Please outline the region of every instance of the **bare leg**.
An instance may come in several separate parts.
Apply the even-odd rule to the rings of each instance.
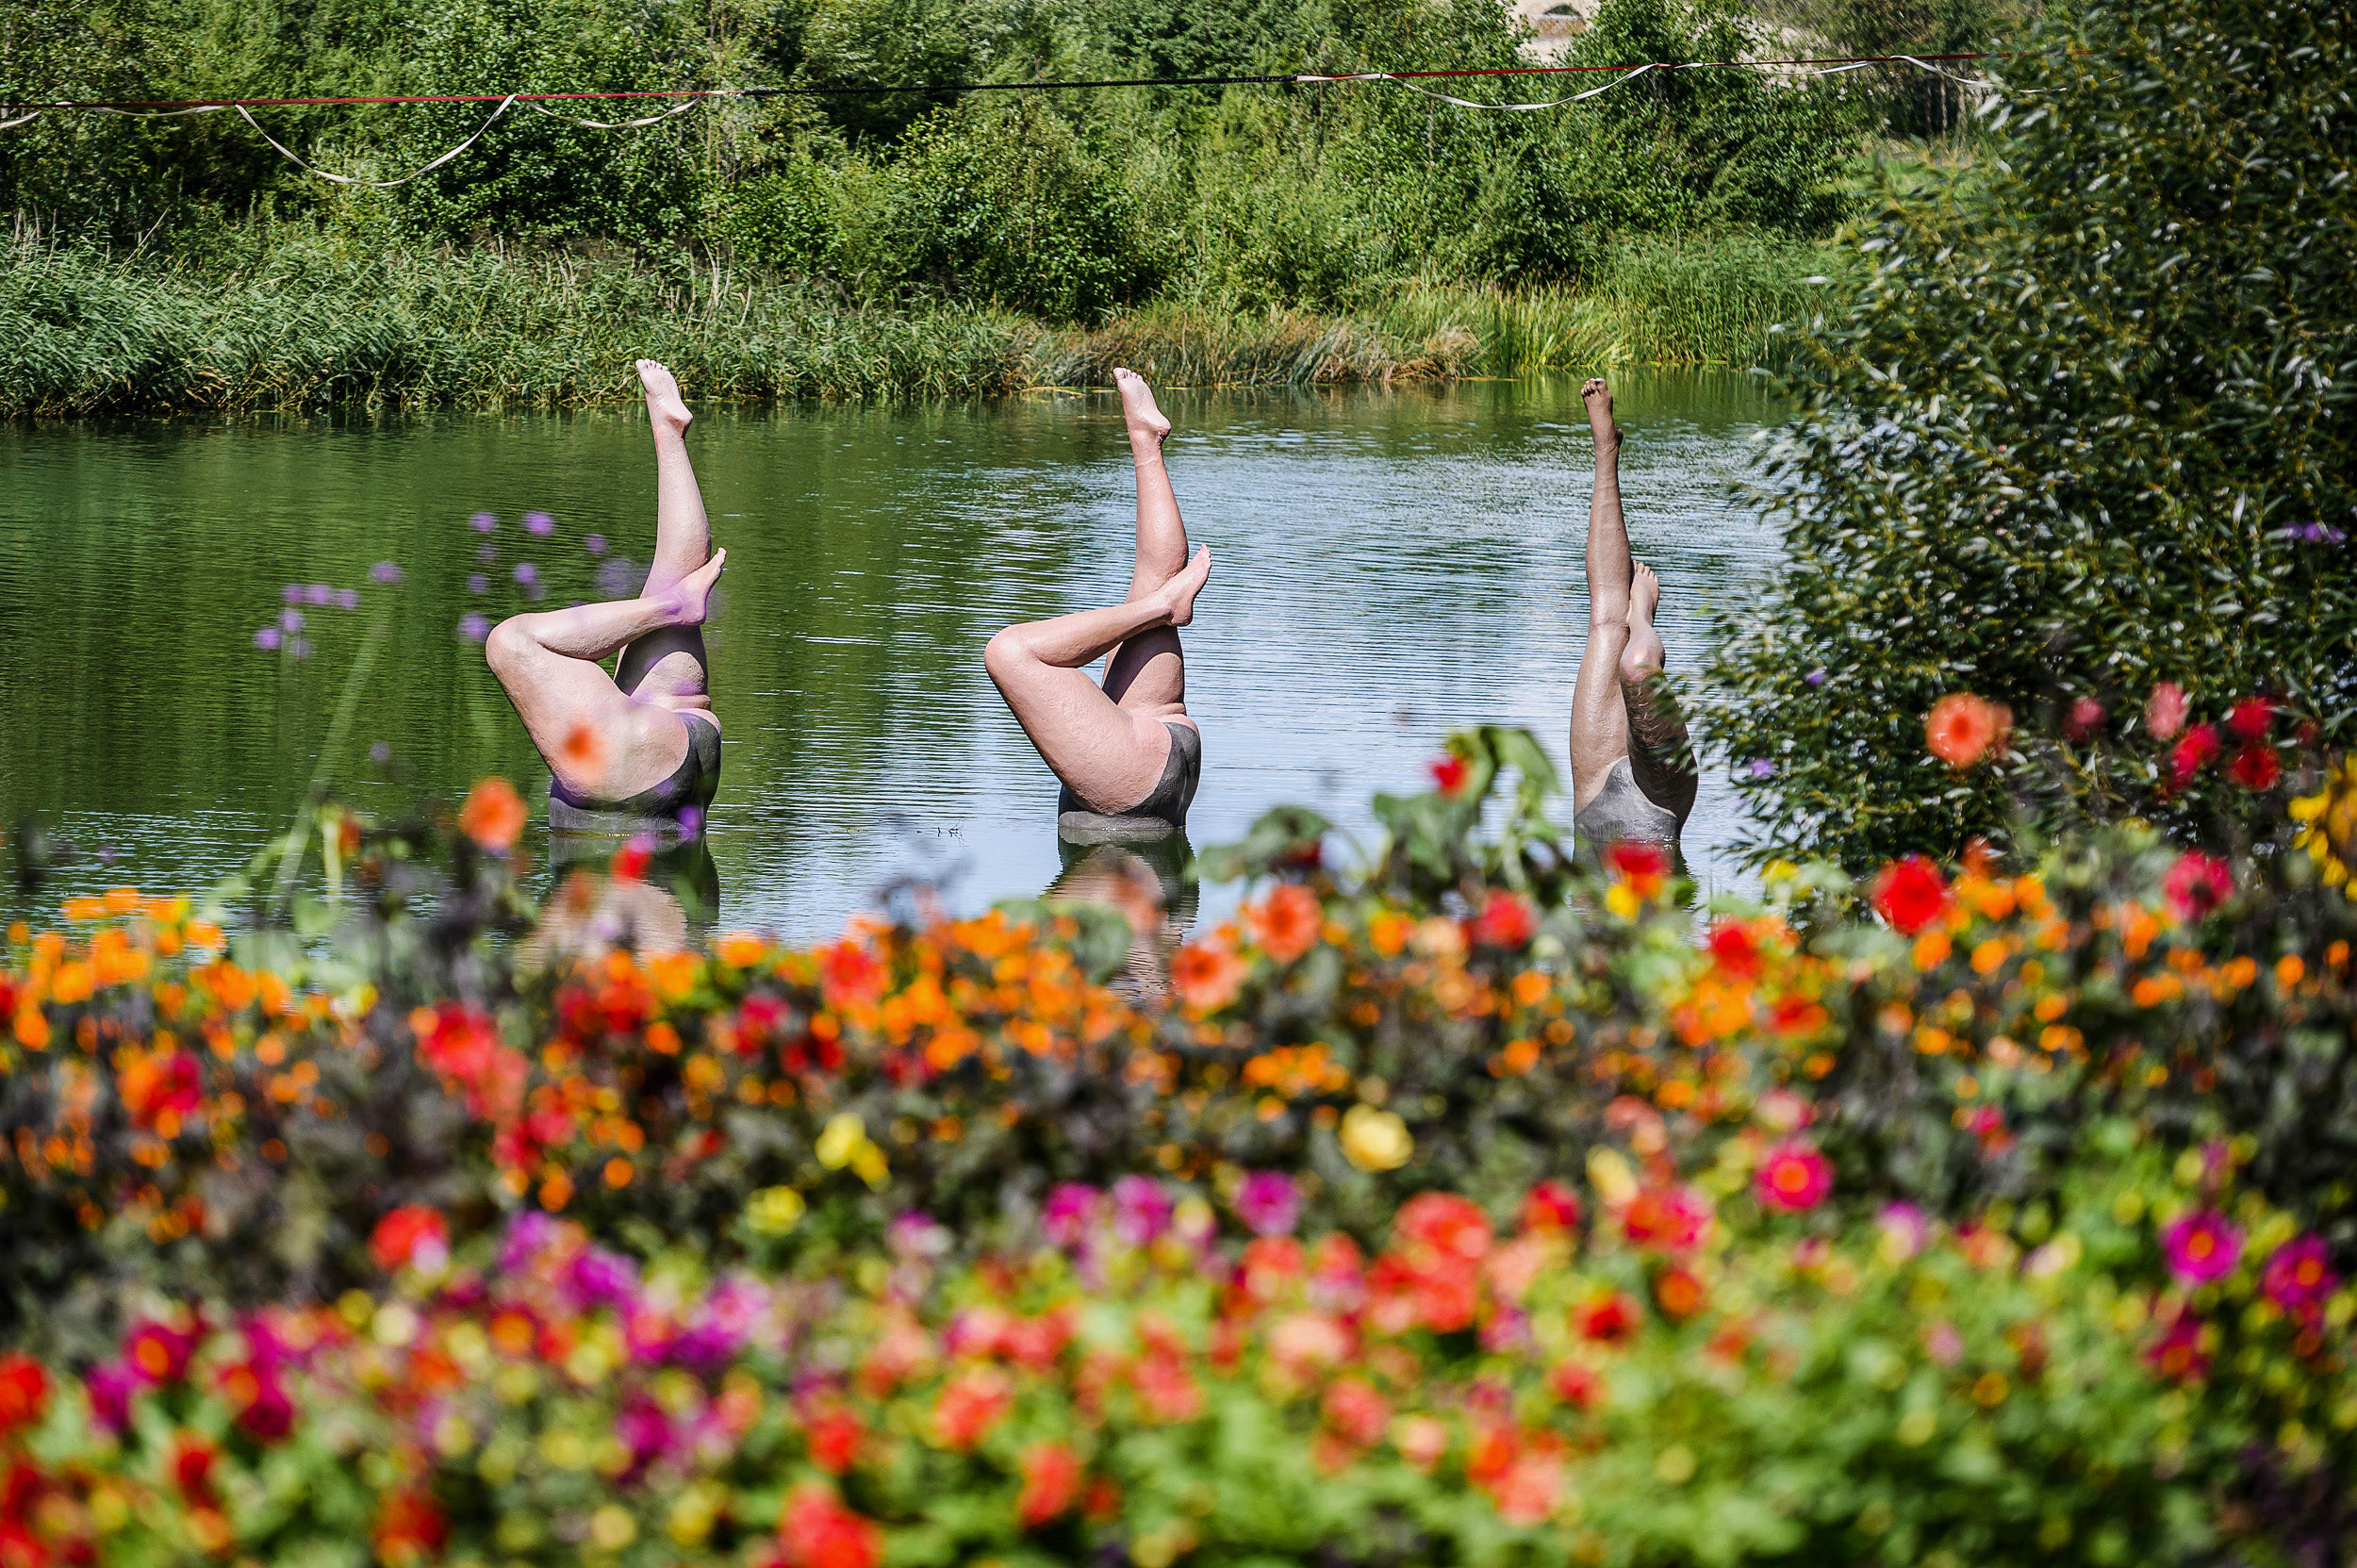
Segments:
[[[1007,628],[993,636],[985,650],[985,667],[1022,726],[1053,771],[1095,810],[1116,814],[1146,798],[1159,781],[1172,744],[1162,719],[1172,714],[1135,703],[1120,704],[1087,677],[1082,668],[1145,632],[1188,624],[1194,601],[1210,574],[1211,552],[1205,547],[1183,570],[1145,599]]]
[[[654,361],[637,360],[653,435],[658,470],[658,529],[655,552],[641,597],[657,597],[706,564],[710,552],[707,518],[683,437],[692,419],[670,371]],[[700,626],[668,627],[625,648],[616,682],[632,695],[673,706],[708,709],[708,662]]]
[[[1136,474],[1136,552],[1129,602],[1148,600],[1188,567],[1188,540],[1162,456],[1162,444],[1171,427],[1143,378],[1127,369],[1116,369],[1113,375],[1122,399]],[[1102,687],[1124,709],[1183,712],[1184,680],[1181,642],[1174,629],[1158,626],[1122,643],[1110,661]]]
[[[1658,579],[1647,565],[1635,564],[1627,622],[1629,635],[1617,669],[1627,718],[1632,775],[1642,791],[1656,803],[1674,812],[1682,823],[1692,807],[1698,789],[1698,774],[1679,762],[1688,741],[1687,727],[1673,697],[1656,680],[1663,667],[1663,645],[1652,620],[1660,594]]]
[[[687,751],[686,722],[664,704],[634,699],[607,675],[599,661],[654,632],[701,624],[712,587],[726,564],[723,551],[700,569],[659,595],[513,617],[494,629],[486,644],[486,657],[552,772],[568,789],[587,796],[623,797],[651,786],[676,769]]]
[[[1586,562],[1591,602],[1590,627],[1576,679],[1569,741],[1575,810],[1585,806],[1602,787],[1609,767],[1630,751],[1628,711],[1622,695],[1621,666],[1630,641],[1629,612],[1634,573],[1618,488],[1617,454],[1620,438],[1608,389],[1602,379],[1591,379],[1582,388],[1595,447],[1595,471],[1590,518]]]

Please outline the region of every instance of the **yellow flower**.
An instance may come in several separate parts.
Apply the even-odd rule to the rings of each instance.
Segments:
[[[1393,1170],[1406,1164],[1413,1152],[1413,1139],[1399,1115],[1360,1103],[1354,1106],[1343,1115],[1339,1131],[1340,1142],[1346,1158],[1359,1169],[1369,1171]]]
[[[766,1236],[783,1236],[794,1230],[806,1212],[806,1202],[798,1191],[788,1186],[774,1186],[759,1190],[750,1195],[746,1210],[748,1221],[754,1231]]]
[[[2357,754],[2349,754],[2335,768],[2328,767],[2318,793],[2294,800],[2289,806],[2290,818],[2302,825],[2295,839],[2295,846],[2305,850],[2319,868],[2325,884],[2342,887],[2357,899],[2357,883],[2352,883],[2352,872],[2357,870]]]
[[[862,1117],[856,1113],[845,1112],[832,1117],[816,1141],[815,1152],[821,1165],[829,1169],[840,1169],[850,1164],[868,1141]]]

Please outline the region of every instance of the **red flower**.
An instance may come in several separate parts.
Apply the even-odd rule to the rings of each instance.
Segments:
[[[2249,744],[2264,740],[2271,728],[2275,705],[2266,697],[2254,695],[2238,702],[2231,712],[2227,722],[2228,727],[2236,737]]]
[[[1713,924],[1707,942],[1707,950],[1714,966],[1731,979],[1749,980],[1756,977],[1761,967],[1761,957],[1758,945],[1749,928],[1739,920],[1723,919]]]
[[[447,1520],[431,1495],[420,1490],[406,1489],[387,1494],[380,1508],[374,1533],[377,1555],[386,1562],[393,1565],[428,1561],[438,1555],[448,1537]]]
[[[1658,845],[1638,841],[1622,841],[1611,846],[1605,854],[1605,863],[1609,873],[1628,884],[1632,892],[1641,899],[1649,899],[1660,890],[1669,874],[1670,862],[1667,850]]]
[[[1470,767],[1462,758],[1451,754],[1438,758],[1430,764],[1430,771],[1440,793],[1446,797],[1454,798],[1465,784]]]
[[[2170,751],[2168,787],[2173,791],[2185,789],[2201,768],[2217,758],[2222,749],[2217,729],[2204,722],[2186,731]]]
[[[1416,1195],[1398,1210],[1393,1228],[1395,1241],[1412,1249],[1424,1249],[1467,1264],[1477,1263],[1487,1254],[1493,1237],[1487,1214],[1469,1199],[1451,1194],[1429,1192]]]
[[[1712,1217],[1712,1207],[1706,1196],[1689,1186],[1652,1186],[1640,1191],[1627,1204],[1622,1214],[1623,1230],[1628,1239],[1640,1246],[1680,1252],[1700,1244]]]
[[[2009,708],[1970,693],[1953,693],[1937,701],[1925,719],[1927,748],[1953,767],[1961,768],[1975,765],[1993,751],[2003,751],[2007,742],[2012,717]]]
[[[1530,941],[1537,929],[1536,914],[1528,902],[1511,892],[1492,889],[1476,917],[1471,923],[1470,935],[1475,942],[1518,951]]]
[[[1013,1390],[1004,1375],[991,1367],[979,1367],[963,1374],[943,1389],[933,1411],[931,1424],[935,1440],[946,1447],[969,1449],[1005,1415],[1013,1404]]]
[[[1356,1377],[1345,1376],[1336,1379],[1327,1390],[1322,1406],[1327,1426],[1343,1440],[1359,1447],[1370,1447],[1381,1439],[1390,1424],[1391,1411],[1383,1396],[1370,1384]]]
[[[812,1462],[831,1474],[842,1475],[853,1465],[865,1435],[862,1425],[855,1416],[842,1411],[832,1411],[819,1414],[806,1423],[805,1437]]]
[[[1080,1457],[1068,1444],[1059,1442],[1040,1442],[1026,1449],[1020,1459],[1023,1485],[1016,1507],[1024,1528],[1037,1528],[1068,1512],[1079,1500],[1084,1472]]]
[[[1580,1222],[1581,1209],[1576,1194],[1562,1183],[1545,1180],[1534,1185],[1526,1196],[1521,1216],[1522,1229],[1531,1231],[1566,1231],[1575,1229]]]
[[[1949,889],[1942,875],[1930,860],[1920,855],[1910,855],[1884,868],[1872,884],[1871,899],[1875,911],[1895,930],[1904,935],[1914,935],[1941,918],[1949,908]]]
[[[1756,1176],[1755,1190],[1760,1201],[1772,1208],[1787,1212],[1802,1212],[1818,1206],[1831,1191],[1833,1180],[1830,1164],[1813,1146],[1794,1139],[1771,1148]]]
[[[2242,747],[2230,766],[2230,776],[2236,784],[2249,791],[2259,792],[2271,788],[2281,776],[2281,764],[2276,752],[2263,743],[2251,742]]]
[[[2197,850],[2182,854],[2162,880],[2164,900],[2179,918],[2189,921],[2200,919],[2231,895],[2233,888],[2231,873],[2224,861]]]
[[[2109,716],[2102,704],[2092,698],[2083,696],[2071,704],[2065,721],[2066,737],[2074,742],[2083,742],[2100,731]]]
[[[45,1411],[48,1389],[47,1376],[40,1363],[25,1354],[13,1352],[0,1358],[0,1439],[5,1439],[16,1430],[38,1421]]]
[[[882,1529],[873,1522],[846,1508],[832,1488],[817,1482],[798,1487],[789,1496],[780,1518],[779,1537],[781,1568],[878,1568],[882,1550]]]
[[[615,854],[611,864],[611,876],[615,881],[633,882],[642,881],[653,856],[654,842],[650,835],[641,834],[631,837]]]
[[[1577,1410],[1588,1411],[1600,1402],[1605,1393],[1602,1378],[1593,1369],[1578,1362],[1567,1360],[1557,1364],[1549,1373],[1548,1385],[1558,1397]]]
[[[1641,1311],[1636,1300],[1622,1293],[1605,1290],[1573,1311],[1574,1327],[1587,1340],[1618,1345],[1632,1338],[1641,1323]]]
[[[210,1476],[219,1457],[218,1450],[201,1438],[184,1434],[178,1442],[173,1455],[172,1473],[174,1483],[186,1500],[196,1505],[209,1504],[213,1496]]]
[[[284,1440],[291,1430],[296,1411],[289,1395],[272,1374],[250,1368],[240,1368],[252,1380],[252,1390],[236,1417],[239,1428],[255,1441],[268,1445]]]
[[[823,997],[829,1006],[839,1008],[873,1002],[882,995],[889,978],[882,961],[864,945],[847,940],[821,949],[818,957]]]
[[[413,1264],[430,1273],[438,1270],[448,1260],[448,1229],[441,1213],[424,1205],[407,1205],[389,1212],[376,1224],[369,1244],[371,1257],[387,1274]]]

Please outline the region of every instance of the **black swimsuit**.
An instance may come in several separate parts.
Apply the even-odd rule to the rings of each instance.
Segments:
[[[703,816],[717,793],[721,757],[721,735],[717,722],[685,710],[679,715],[688,730],[689,746],[678,768],[667,779],[622,801],[606,801],[575,794],[552,778],[549,823],[553,831],[602,834],[648,832],[700,836]]]
[[[1201,736],[1195,725],[1163,720],[1172,741],[1161,780],[1146,799],[1119,813],[1101,813],[1091,808],[1066,784],[1059,798],[1059,832],[1061,837],[1078,843],[1096,843],[1133,839],[1158,839],[1181,832],[1201,773]]]

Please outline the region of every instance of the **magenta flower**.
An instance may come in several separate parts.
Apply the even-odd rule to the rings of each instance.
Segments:
[[[2232,872],[2224,861],[2198,850],[2189,850],[2181,855],[2163,878],[2164,900],[2181,920],[2200,920],[2233,893]]]
[[[1788,1140],[1771,1148],[1760,1165],[1755,1180],[1755,1195],[1768,1207],[1786,1212],[1802,1212],[1815,1207],[1829,1195],[1834,1181],[1830,1164],[1813,1146],[1802,1140]]]
[[[2339,1277],[2331,1269],[2329,1249],[2321,1237],[2310,1233],[2282,1245],[2269,1257],[2264,1268],[2263,1287],[2268,1298],[2295,1316],[2316,1311],[2339,1285]]]
[[[1059,1185],[1050,1191],[1042,1211],[1041,1223],[1042,1230],[1052,1244],[1068,1250],[1078,1246],[1083,1239],[1099,1203],[1100,1196],[1096,1190],[1083,1183],[1068,1182]]]
[[[288,605],[299,604],[303,601],[304,589],[302,585],[289,583],[282,586],[281,595],[283,602]]]
[[[638,1270],[632,1259],[595,1246],[585,1247],[574,1257],[567,1282],[571,1293],[585,1306],[623,1306],[635,1296],[638,1282]]]
[[[1293,1233],[1298,1222],[1303,1201],[1297,1185],[1291,1177],[1277,1171],[1260,1171],[1247,1174],[1236,1192],[1232,1206],[1238,1218],[1258,1236],[1276,1236]]]
[[[2240,1259],[2244,1236],[2220,1214],[2204,1209],[2183,1215],[2164,1231],[2162,1241],[2171,1273],[2188,1284],[2207,1283],[2232,1273]]]
[[[499,1257],[499,1267],[503,1272],[516,1272],[535,1263],[555,1239],[559,1223],[545,1213],[532,1211],[521,1214],[508,1227]]]
[[[1158,1238],[1169,1226],[1174,1205],[1162,1183],[1146,1177],[1132,1175],[1117,1179],[1112,1189],[1114,1227],[1123,1239],[1134,1246],[1146,1246]]]
[[[2166,1330],[2145,1353],[2145,1362],[2163,1377],[2172,1381],[2184,1382],[2196,1380],[2206,1375],[2211,1359],[2202,1345],[2201,1323],[2190,1312],[2179,1311]]]
[[[523,526],[528,533],[536,536],[544,536],[552,532],[554,525],[553,520],[549,514],[539,511],[528,511],[522,518]]]
[[[286,631],[290,633],[304,630],[307,622],[302,611],[290,608],[281,612],[278,619],[280,626]]]
[[[470,527],[478,533],[488,534],[496,529],[498,522],[496,515],[486,511],[474,514],[470,520]]]
[[[98,1425],[118,1435],[127,1430],[130,1418],[130,1404],[142,1380],[124,1363],[117,1362],[97,1364],[85,1373],[83,1380],[92,1418]]]
[[[458,635],[468,640],[481,644],[486,639],[490,630],[490,622],[479,613],[469,612],[458,623]]]
[[[514,580],[520,585],[530,586],[537,582],[537,569],[534,563],[526,561],[517,563],[513,569]]]
[[[404,572],[397,563],[389,561],[380,561],[370,569],[372,581],[388,586],[400,584],[404,579]]]
[[[258,649],[265,651],[277,651],[282,645],[282,633],[278,627],[272,625],[257,629],[253,635],[253,643]]]
[[[323,583],[313,583],[305,588],[305,598],[315,606],[325,606],[333,601],[334,591],[331,586]]]
[[[584,547],[592,556],[602,556],[608,548],[607,541],[602,534],[592,533],[585,536]]]
[[[359,597],[356,590],[349,588],[337,590],[334,597],[337,607],[347,610],[357,610],[359,603]]]
[[[480,595],[487,591],[488,586],[487,574],[477,572],[469,574],[467,581],[467,588],[470,595]]]

